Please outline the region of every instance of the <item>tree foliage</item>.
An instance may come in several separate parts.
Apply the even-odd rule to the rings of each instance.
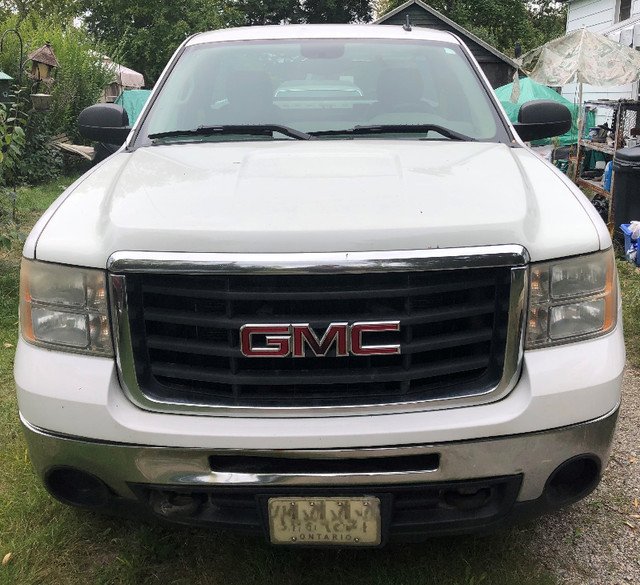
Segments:
[[[528,45],[524,50],[531,50],[543,44],[548,41],[564,35],[566,31],[567,7],[566,3],[561,5],[557,2],[553,0],[538,0],[530,6],[528,13],[528,19],[531,31],[531,35],[528,39]]]
[[[26,119],[20,99],[20,92],[16,92],[10,105],[0,103],[0,249],[6,249],[11,247],[12,240],[17,236],[17,228],[15,212],[15,203],[17,195],[13,188],[16,182],[18,164],[22,156],[26,140],[24,129]]]
[[[246,25],[292,23],[340,23],[367,22],[371,20],[372,14],[371,0],[270,0],[266,1],[254,0],[231,0],[241,19],[241,23]]]
[[[532,0],[528,2],[521,0],[484,0],[480,2],[473,0],[429,0],[427,3],[442,14],[508,55],[512,56],[516,42],[521,41],[524,51],[532,49],[552,39],[565,34],[566,6],[554,0]],[[380,15],[388,12],[403,4],[407,0],[382,0],[378,6]]]
[[[369,0],[352,0],[348,1],[330,0],[305,0],[302,4],[302,12],[304,22],[313,23],[336,23],[367,22],[371,20],[371,5]]]
[[[237,0],[233,5],[236,11],[239,20],[238,24],[249,25],[272,25],[284,22],[295,23],[300,22],[301,14],[298,0],[270,0],[266,1],[256,0]]]
[[[213,0],[179,0],[169,3],[164,0],[79,0],[85,12],[84,20],[90,32],[108,47],[111,56],[123,64],[143,73],[149,85],[153,84],[174,51],[190,34],[233,25],[257,25],[287,23],[313,23],[330,22],[334,23],[365,22],[371,20],[371,0]]]
[[[4,0],[0,4],[0,22],[5,19],[16,15],[18,24],[25,19],[31,16],[35,16],[39,18],[44,18],[52,22],[64,22],[77,16],[81,13],[80,4],[80,0]]]
[[[83,29],[73,25],[72,21],[53,22],[47,17],[42,17],[36,12],[31,12],[24,17],[17,13],[0,23],[2,30],[19,29],[24,45],[24,60],[29,52],[49,41],[61,66],[54,71],[55,82],[50,91],[53,97],[52,109],[46,114],[33,112],[29,96],[36,88],[26,75],[22,75],[22,83],[20,116],[11,115],[4,121],[20,119],[20,126],[10,132],[0,124],[0,130],[3,140],[0,170],[0,184],[36,183],[54,177],[60,172],[62,164],[60,153],[51,143],[51,137],[65,132],[71,140],[79,139],[77,132],[77,118],[82,109],[97,102],[105,88],[113,79],[113,72],[105,69],[99,56],[99,48]],[[20,79],[20,47],[17,36],[12,34],[6,36],[0,61],[0,68],[13,77],[17,85]],[[27,71],[32,66],[27,62]]]
[[[95,103],[100,97],[105,86],[113,80],[113,73],[106,69],[99,58],[100,47],[90,38],[85,30],[74,26],[70,21],[66,23],[55,22],[32,13],[28,17],[20,22],[20,16],[16,14],[2,24],[3,30],[9,28],[18,28],[24,43],[24,56],[49,41],[60,65],[54,72],[55,82],[51,90],[53,97],[52,109],[47,115],[47,122],[55,133],[67,133],[73,140],[77,135],[76,123],[79,112],[86,107]],[[19,45],[16,38],[12,35],[6,37],[3,54],[0,58],[0,68],[11,75],[17,82],[20,76],[18,71],[19,57]],[[23,74],[23,85],[30,86],[32,82]],[[27,63],[28,70],[31,63]]]
[[[152,86],[175,50],[187,37],[194,33],[215,29],[234,23],[238,18],[236,8],[222,3],[208,0],[178,0],[171,2],[164,0],[81,0],[83,8],[86,12],[84,20],[88,29],[107,49],[109,56],[121,63],[143,73],[148,86]]]

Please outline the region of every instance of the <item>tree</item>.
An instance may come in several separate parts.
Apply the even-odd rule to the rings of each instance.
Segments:
[[[372,9],[370,0],[348,0],[344,1],[332,0],[270,0],[265,2],[257,0],[234,0],[233,5],[242,16],[242,23],[250,25],[259,24],[304,23],[336,23],[367,22],[371,20]]]
[[[538,0],[529,7],[529,21],[532,35],[529,40],[526,50],[530,50],[539,46],[550,40],[557,38],[564,35],[566,31],[567,5],[559,3],[553,0]]]
[[[262,25],[279,24],[283,22],[300,22],[300,6],[298,0],[271,0],[267,1],[255,0],[239,0],[233,4],[241,18],[241,24],[250,25]]]
[[[371,4],[369,0],[353,0],[349,1],[329,0],[306,0],[301,4],[303,18],[305,22],[312,23],[338,23],[367,22],[371,20]]]
[[[17,15],[19,23],[28,17],[34,15],[41,18],[47,18],[50,22],[61,23],[80,15],[80,0],[65,0],[63,3],[58,0],[5,0],[0,8],[0,20],[3,20],[11,15]]]
[[[148,86],[153,85],[176,48],[191,34],[227,26],[239,19],[236,8],[219,2],[207,0],[177,0],[173,2],[162,0],[82,0],[86,15],[84,19],[88,29],[110,52],[109,56],[121,63],[143,73]]]
[[[371,20],[371,0],[266,0],[177,0],[170,3],[165,0],[80,0],[86,13],[84,20],[89,31],[110,50],[110,56],[123,64],[143,73],[148,86],[153,84],[178,45],[193,33],[234,25],[245,25],[312,22],[330,22],[341,23]]]
[[[528,2],[521,0],[486,0],[479,2],[472,0],[430,0],[428,4],[458,24],[508,55],[512,55],[516,41],[522,42],[524,50],[529,50],[563,34],[566,20],[566,6],[554,0],[532,0]],[[378,6],[379,13],[384,14],[403,4],[407,0],[382,0]]]

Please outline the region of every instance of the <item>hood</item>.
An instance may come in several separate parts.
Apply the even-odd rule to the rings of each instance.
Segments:
[[[559,177],[556,171],[530,150],[493,143],[357,140],[170,144],[117,153],[76,183],[47,214],[28,243],[39,259],[78,265],[104,267],[112,252],[129,250],[144,251],[264,253],[404,250],[504,244],[525,245],[533,261],[587,252],[600,248],[599,230],[580,193]]]

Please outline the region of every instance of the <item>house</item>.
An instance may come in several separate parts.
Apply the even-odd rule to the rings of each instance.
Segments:
[[[564,0],[568,5],[568,14],[566,28],[567,34],[583,27],[606,36],[611,39],[640,50],[640,0]],[[616,100],[625,98],[638,99],[638,82],[629,85],[607,88],[600,88],[587,85],[583,86],[583,97],[585,101],[597,99],[607,99]],[[574,102],[577,91],[577,84],[568,84],[562,90],[563,96]]]
[[[402,25],[406,23],[408,15],[412,26],[432,28],[453,33],[463,40],[475,57],[494,89],[511,82],[517,67],[516,63],[508,57],[473,34],[420,0],[410,0],[376,20],[373,24],[386,25]],[[640,0],[636,0],[638,4],[640,9]]]

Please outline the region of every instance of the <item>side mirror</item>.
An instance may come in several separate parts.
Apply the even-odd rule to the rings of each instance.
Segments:
[[[564,105],[552,100],[539,100],[525,103],[520,108],[518,116],[518,122],[514,124],[514,127],[523,141],[529,141],[562,135],[570,130],[572,123],[572,118],[569,109]]]
[[[86,138],[100,142],[121,145],[124,143],[131,129],[127,113],[120,105],[105,103],[91,106],[83,110],[78,117],[78,127],[80,134]]]

